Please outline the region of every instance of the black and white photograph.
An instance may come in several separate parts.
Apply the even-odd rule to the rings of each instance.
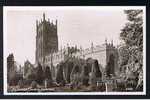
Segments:
[[[38,6],[34,7],[30,6],[5,6],[3,11],[4,49],[3,48],[4,54],[3,58],[4,60],[4,71],[3,75],[4,83],[4,94],[7,95],[146,95],[146,52],[145,48],[146,42],[146,10],[145,6],[50,6]]]

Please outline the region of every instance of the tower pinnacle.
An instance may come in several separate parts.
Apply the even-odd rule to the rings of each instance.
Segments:
[[[43,13],[43,21],[45,21],[45,13]]]
[[[38,34],[38,20],[36,20],[36,31]]]
[[[113,45],[113,40],[111,40],[111,45]]]
[[[36,25],[38,28],[38,20],[36,20]]]
[[[56,22],[56,27],[57,25],[57,18],[55,24]]]
[[[105,38],[105,44],[107,44],[107,38]]]

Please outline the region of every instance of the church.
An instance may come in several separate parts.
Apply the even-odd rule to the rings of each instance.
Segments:
[[[39,63],[44,67],[49,65],[50,69],[57,69],[55,68],[60,62],[65,60],[65,53],[67,53],[67,48],[64,48],[60,50],[58,50],[58,43],[57,26],[57,19],[55,22],[48,20],[45,19],[45,14],[43,14],[43,19],[40,21],[37,20],[36,23],[36,55],[35,53],[36,59],[36,64]],[[110,70],[110,73],[115,75],[118,71],[118,52],[117,48],[113,45],[113,40],[111,43],[107,43],[107,38],[104,43],[101,45],[94,46],[93,43],[90,45],[92,46],[86,49],[85,50],[81,49],[76,53],[73,54],[74,58],[75,57],[86,59],[90,58],[95,59],[97,59],[99,64],[104,68],[102,69],[106,69],[107,65],[109,65],[110,68],[107,68],[108,69]],[[53,71],[56,72],[56,71],[57,70]]]

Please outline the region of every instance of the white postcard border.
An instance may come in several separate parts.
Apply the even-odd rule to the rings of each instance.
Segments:
[[[37,7],[27,6],[4,6],[3,9],[3,52],[3,59],[4,63],[3,64],[3,75],[4,91],[4,95],[146,95],[146,6],[60,6],[41,6]],[[45,92],[38,93],[40,92],[35,93],[31,92],[30,93],[24,92],[26,93],[21,92],[15,93],[8,93],[7,90],[7,59],[6,55],[7,45],[7,11],[25,11],[32,11],[47,10],[51,8],[58,9],[62,8],[65,9],[71,8],[72,7],[77,7],[75,8],[79,9],[83,7],[87,9],[96,9],[100,7],[101,8],[107,10],[114,10],[119,8],[120,9],[142,9],[143,11],[143,81],[143,92],[46,92],[44,93]]]

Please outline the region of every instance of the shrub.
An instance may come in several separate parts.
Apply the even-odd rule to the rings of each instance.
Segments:
[[[23,88],[24,87],[24,83],[23,80],[19,80],[18,83],[19,88]]]
[[[32,90],[33,89],[37,88],[37,84],[38,85],[36,81],[32,81],[31,86]]]

